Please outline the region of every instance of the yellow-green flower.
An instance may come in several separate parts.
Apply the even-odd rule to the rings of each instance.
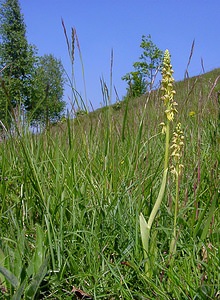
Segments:
[[[166,132],[166,126],[164,122],[162,122],[158,125],[161,126],[162,129],[161,132],[163,134],[167,133]]]
[[[194,115],[196,114],[195,111],[190,111],[189,114],[190,117],[196,116]]]
[[[178,123],[176,127],[176,129],[173,133],[172,144],[170,148],[172,152],[171,151],[171,155],[173,162],[173,164],[171,168],[171,172],[178,176],[181,174],[183,167],[183,166],[181,163],[181,158],[183,153],[184,141],[184,136],[183,132],[181,128],[181,123]]]
[[[162,96],[161,98],[166,108],[165,112],[166,116],[169,121],[173,121],[174,117],[174,115],[177,111],[176,107],[178,105],[177,104],[174,100],[175,91],[173,87],[174,78],[172,77],[173,71],[172,66],[170,60],[170,55],[168,50],[165,50],[163,62],[162,73],[162,79],[161,86]]]

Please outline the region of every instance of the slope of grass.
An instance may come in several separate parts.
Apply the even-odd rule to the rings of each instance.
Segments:
[[[160,91],[155,91],[138,99],[123,102],[77,118],[73,121],[69,120],[40,135],[21,133],[16,137],[10,137],[0,144],[0,217],[0,298],[5,299],[73,299],[72,287],[83,290],[95,299],[217,299],[220,292],[219,246],[220,220],[219,208],[220,156],[219,146],[220,140],[220,104],[217,95],[219,83],[215,80],[220,74],[219,68],[209,73],[180,82],[175,85],[179,113],[178,118],[184,129],[185,138],[184,159],[184,171],[181,179],[178,224],[177,252],[174,265],[170,269],[169,244],[172,235],[174,182],[170,176],[159,215],[152,229],[152,239],[157,236],[156,242],[158,248],[151,278],[145,277],[143,253],[139,228],[139,216],[142,211],[146,217],[149,215],[159,190],[163,167],[164,138],[159,125],[164,119],[164,109],[160,99]]]

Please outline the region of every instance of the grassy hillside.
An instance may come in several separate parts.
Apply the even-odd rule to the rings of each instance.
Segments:
[[[148,219],[158,195],[163,174],[165,136],[161,131],[160,123],[164,121],[164,109],[160,91],[155,91],[138,99],[128,100],[67,121],[40,135],[21,133],[15,137],[9,137],[0,144],[0,229],[0,299],[76,299],[77,296],[82,299],[218,299],[220,292],[220,253],[220,215],[219,211],[220,173],[220,99],[217,94],[220,89],[220,68],[198,77],[194,77],[175,84],[177,108],[178,112],[171,127],[172,133],[177,123],[181,122],[184,135],[184,150],[181,162],[184,166],[182,174],[179,179],[176,251],[175,255],[171,255],[169,250],[172,237],[174,218],[174,202],[176,191],[175,179],[169,170],[165,194],[151,231],[150,240],[150,274],[146,274],[145,265],[146,261],[141,240],[139,216],[141,212]],[[92,296],[84,297],[79,289]]]

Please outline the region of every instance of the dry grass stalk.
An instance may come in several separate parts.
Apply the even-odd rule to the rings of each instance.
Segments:
[[[64,31],[64,35],[66,40],[67,45],[69,54],[71,53],[69,40],[68,37],[66,29],[65,24],[63,19],[61,19],[62,25]]]
[[[187,65],[185,73],[185,79],[188,78],[189,78],[189,74],[188,71],[189,65],[190,65],[194,50],[195,42],[195,38],[192,43],[190,54]]]

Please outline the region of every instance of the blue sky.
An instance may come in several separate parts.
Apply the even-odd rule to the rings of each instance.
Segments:
[[[126,93],[126,83],[121,80],[122,76],[131,71],[133,62],[137,61],[141,53],[140,44],[142,35],[151,34],[152,40],[161,50],[169,49],[171,54],[175,80],[183,79],[189,56],[192,42],[195,38],[195,45],[194,52],[189,69],[190,77],[202,73],[201,59],[203,59],[205,71],[209,71],[220,66],[220,28],[219,24],[220,0],[31,0],[20,0],[21,8],[27,28],[27,36],[29,42],[36,45],[40,55],[52,53],[63,62],[65,68],[70,74],[70,63],[60,18],[64,20],[69,37],[71,33],[71,27],[75,27],[79,40],[84,64],[87,96],[94,108],[100,107],[103,101],[99,79],[103,76],[107,84],[110,85],[110,68],[111,48],[114,52],[113,71],[113,83],[117,90],[120,100]],[[79,56],[76,50],[75,61],[75,75],[78,92],[84,97],[84,90]],[[71,92],[66,89],[64,98],[67,102]],[[113,93],[113,103],[116,98]]]

